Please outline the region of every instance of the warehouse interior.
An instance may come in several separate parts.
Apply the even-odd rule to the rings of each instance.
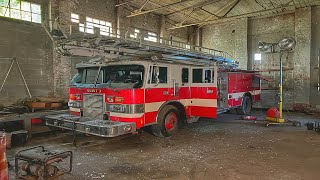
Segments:
[[[10,132],[9,127],[15,120],[24,121],[24,129],[35,131],[35,133],[28,132],[28,141],[8,149],[6,157],[9,165],[5,166],[10,179],[19,179],[14,165],[20,150],[39,145],[53,149],[73,152],[72,171],[58,177],[61,179],[236,179],[318,179],[319,175],[320,127],[320,0],[89,0],[0,0],[0,121],[5,132]],[[62,54],[59,50],[59,42],[73,38],[112,36],[125,35],[135,38],[141,37],[146,41],[161,43],[161,38],[176,43],[187,52],[198,46],[227,52],[233,60],[238,61],[239,69],[258,72],[265,80],[261,80],[261,100],[253,105],[254,109],[252,115],[264,121],[267,108],[278,107],[280,70],[279,53],[264,53],[259,48],[259,42],[277,43],[284,38],[294,38],[295,46],[293,50],[282,55],[283,69],[283,109],[285,118],[299,123],[299,127],[276,123],[266,127],[250,121],[240,121],[241,116],[231,112],[219,115],[216,120],[204,119],[184,127],[171,137],[161,138],[153,136],[148,129],[128,137],[104,138],[85,135],[79,135],[75,144],[73,132],[67,131],[53,131],[44,125],[34,126],[20,106],[30,102],[55,100],[59,111],[67,112],[71,79],[77,73],[76,64],[89,60],[100,55],[90,50],[91,46],[86,49],[86,55]],[[30,114],[39,112],[33,119],[39,119],[46,114],[46,110],[29,107]],[[319,132],[308,131],[310,123],[319,128]],[[13,108],[14,118],[7,111]],[[4,174],[0,170],[0,178]]]

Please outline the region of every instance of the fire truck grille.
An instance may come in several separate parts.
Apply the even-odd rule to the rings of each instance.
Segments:
[[[89,117],[95,119],[103,119],[104,112],[104,108],[103,95],[91,94],[85,94],[83,98],[83,116],[85,117]]]

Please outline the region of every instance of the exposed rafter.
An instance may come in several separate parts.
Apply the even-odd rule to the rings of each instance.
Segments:
[[[196,10],[197,9],[193,9],[181,22],[176,25],[179,26],[183,25],[184,22],[189,18],[190,18],[190,17]]]
[[[192,0],[185,0],[181,1],[174,3],[163,6],[160,6],[160,7],[148,10],[142,11],[139,9],[137,9],[141,11],[136,11],[127,16],[128,17],[132,17],[145,14],[153,12],[159,10],[173,6],[177,5],[191,1],[194,1]]]
[[[168,28],[171,29],[176,29],[181,28],[198,25],[204,25],[214,23],[224,22],[229,21],[236,19],[243,18],[260,16],[262,14],[274,14],[273,11],[280,11],[280,13],[285,11],[290,12],[292,12],[292,10],[290,11],[285,10],[299,7],[299,5],[304,5],[302,2],[301,4],[297,4],[291,5],[284,7],[278,7],[265,10],[258,11],[254,12],[247,13],[239,15],[231,16],[222,18],[218,18],[195,23],[188,24],[176,27]],[[318,1],[312,4],[313,5],[320,5],[320,2]]]
[[[135,1],[137,0],[128,0],[128,1],[114,5],[117,7],[129,4],[130,3]]]
[[[237,2],[241,0],[234,0],[236,1],[231,1],[228,3],[222,8],[217,12],[214,14],[221,14],[222,12],[226,11],[228,12],[224,14],[224,16],[228,14],[228,13],[239,3]],[[202,23],[207,21],[213,18],[214,16],[217,20],[218,17],[218,19],[224,17],[218,16],[217,18],[217,15],[210,15],[209,17],[205,18],[202,22],[196,23],[185,25],[176,26],[168,29],[176,29],[190,26],[197,25],[201,25]]]
[[[221,1],[222,0],[206,0],[206,1],[190,6],[174,12],[167,14],[165,15],[168,16],[169,16],[179,13],[190,10],[191,9],[199,9],[205,6]]]

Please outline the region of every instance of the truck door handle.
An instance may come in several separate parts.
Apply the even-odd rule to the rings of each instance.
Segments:
[[[163,91],[163,95],[168,95],[170,93],[167,91]]]

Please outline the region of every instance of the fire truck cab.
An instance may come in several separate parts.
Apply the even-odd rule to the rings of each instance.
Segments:
[[[158,57],[154,56],[152,58],[121,61],[95,60],[78,64],[77,66],[78,72],[72,80],[69,92],[69,100],[70,114],[52,115],[46,117],[46,121],[47,125],[73,130],[84,133],[105,137],[112,137],[135,132],[143,127],[150,126],[153,133],[158,136],[169,136],[173,134],[180,125],[197,121],[200,117],[209,118],[216,118],[218,113],[225,112],[232,108],[237,108],[239,112],[245,114],[250,113],[253,101],[259,100],[260,81],[254,77],[255,72],[245,71],[224,71],[218,67],[216,63],[196,63],[165,61]]]
[[[85,34],[71,36],[66,39],[58,39],[56,51],[63,56],[99,57],[77,65],[78,72],[72,80],[69,91],[69,102],[70,114],[50,115],[45,117],[47,125],[51,126],[104,137],[112,137],[135,132],[144,127],[150,127],[155,135],[162,136],[169,136],[175,132],[180,125],[197,121],[200,117],[209,118],[216,118],[218,113],[222,113],[234,108],[244,115],[250,113],[253,102],[260,100],[260,78],[256,72],[239,70],[237,68],[239,64],[226,52],[179,42],[161,37],[155,36],[156,41],[152,42],[144,37],[142,33],[132,37],[133,30],[120,30],[105,36]]]

